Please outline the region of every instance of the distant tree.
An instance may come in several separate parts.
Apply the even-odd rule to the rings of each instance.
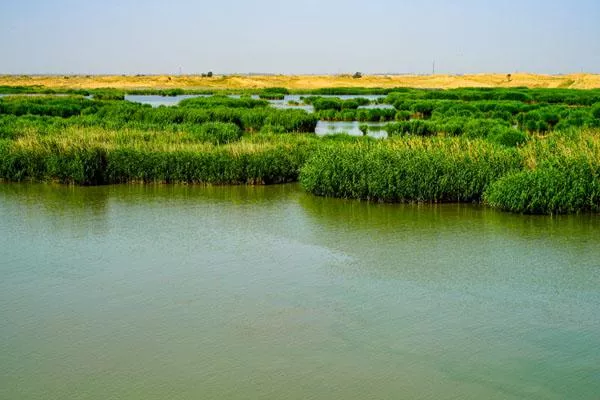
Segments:
[[[357,72],[352,76],[354,79],[358,79],[362,77],[362,73],[361,72]]]
[[[510,73],[506,75],[508,83],[509,82],[511,82],[512,78],[512,73],[511,75]]]
[[[214,72],[210,71],[205,75],[210,78],[213,77],[213,73]]]

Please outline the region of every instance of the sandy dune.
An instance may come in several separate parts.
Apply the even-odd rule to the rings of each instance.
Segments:
[[[509,80],[506,74],[475,74],[471,75],[366,75],[359,79],[355,79],[348,75],[232,75],[205,78],[194,75],[173,76],[161,75],[117,76],[32,76],[8,75],[0,76],[0,85],[19,86],[40,85],[53,88],[99,88],[103,87],[124,88],[172,88],[205,89],[243,89],[273,87],[286,87],[292,89],[309,89],[329,87],[384,87],[446,88],[469,87],[514,87],[525,86],[535,88],[566,88],[583,89],[600,88],[600,74],[541,75],[533,74],[513,74]]]

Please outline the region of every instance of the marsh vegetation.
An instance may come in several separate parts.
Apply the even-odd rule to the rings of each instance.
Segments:
[[[289,103],[290,90],[279,88],[227,95],[221,93],[183,99],[173,107],[153,107],[123,100],[130,92],[110,89],[76,90],[45,95],[46,89],[16,88],[17,95],[0,97],[0,178],[9,181],[36,180],[91,185],[131,182],[183,182],[209,184],[263,184],[299,181],[307,191],[319,195],[391,202],[480,202],[508,211],[528,213],[571,213],[600,210],[600,92],[557,89],[463,89],[445,90],[341,88],[309,91],[285,109],[272,108],[273,101]],[[338,135],[329,138],[314,135],[318,121],[345,121],[357,124],[359,139]],[[377,129],[376,121],[388,133],[388,139],[376,140],[368,136]],[[300,104],[314,106],[314,113],[299,108]],[[179,96],[186,91],[174,91],[161,94]],[[364,108],[384,104],[387,108]]]

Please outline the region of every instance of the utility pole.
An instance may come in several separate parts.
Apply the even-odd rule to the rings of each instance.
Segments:
[[[435,60],[433,61],[432,70],[432,75],[435,75]]]

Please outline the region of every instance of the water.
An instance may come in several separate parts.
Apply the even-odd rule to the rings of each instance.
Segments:
[[[148,104],[154,107],[163,106],[174,106],[178,104],[184,99],[198,97],[207,97],[210,95],[183,95],[171,96],[149,95],[126,95],[124,100],[144,104]],[[306,95],[285,95],[284,100],[267,100],[273,108],[282,108],[303,109],[309,112],[314,112],[314,108],[310,105],[302,104],[302,98]],[[379,95],[342,95],[334,96],[324,95],[320,97],[336,97],[345,100],[361,97],[366,98],[372,101],[386,97]],[[393,108],[393,106],[384,104],[375,104],[367,106],[363,106],[363,108]],[[289,105],[290,100],[300,103],[299,105]],[[255,99],[261,99],[257,94],[250,96]],[[240,98],[240,95],[229,95],[229,97],[236,98]]]
[[[362,133],[359,128],[362,123],[357,121],[319,121],[315,131],[316,135],[323,135],[345,133],[355,136],[360,136]],[[208,95],[186,95],[170,96],[148,95],[126,95],[124,100],[128,101],[151,105],[152,107],[167,106],[174,106],[184,99],[198,97],[208,97]],[[269,100],[270,106],[281,109],[301,109],[311,113],[315,111],[312,105],[306,105],[301,103],[301,95],[286,95],[284,100]],[[368,135],[377,138],[387,138],[387,133],[381,129],[387,123],[375,123],[371,122],[366,124],[372,128]],[[338,97],[344,99],[349,99],[359,97],[364,97],[373,100],[383,97],[375,95],[361,96],[342,95],[338,96],[322,96],[325,97]],[[361,108],[393,108],[393,106],[385,104],[374,104],[360,107]],[[288,101],[295,101],[300,103],[300,105],[290,105]],[[239,99],[240,95],[230,95]],[[259,95],[254,95],[253,98],[258,99]]]
[[[150,95],[125,95],[125,100],[127,101],[151,105],[152,107],[167,106],[175,106],[185,99],[199,97],[208,97],[211,95],[180,95],[172,96]],[[309,112],[314,112],[314,108],[310,105],[302,104],[302,98],[308,95],[285,95],[284,100],[267,100],[271,106],[278,108],[284,108],[303,109]],[[320,95],[320,97],[336,97],[345,100],[357,98],[366,98],[373,101],[386,97],[381,95]],[[366,106],[362,106],[358,108],[393,108],[393,106],[386,104],[374,104]],[[36,94],[18,94],[14,95],[8,94],[0,94],[0,97],[11,96],[41,96]],[[300,103],[299,105],[289,105],[290,100]],[[66,94],[51,94],[54,96],[70,96]],[[261,99],[257,94],[250,96],[255,99]],[[240,95],[229,95],[229,97],[236,98],[240,98]],[[92,100],[93,95],[83,96]],[[41,94],[42,97],[48,95]]]
[[[190,98],[203,97],[209,97],[206,95],[183,95],[171,96],[149,95],[125,95],[125,100],[127,101],[151,105],[152,107],[167,106],[174,106],[179,104],[182,100]]]
[[[357,108],[361,109],[392,109],[396,108],[392,105],[388,104],[368,104],[370,105],[360,106]]]
[[[600,216],[534,217],[507,214],[469,205],[390,205],[317,198],[302,193],[295,185],[264,187],[125,186],[79,188],[58,186],[0,184],[0,397],[4,399],[396,399],[597,399],[600,392]]]
[[[352,136],[362,136],[363,134],[359,127],[364,124],[369,126],[368,135],[369,136],[382,139],[383,138],[387,138],[387,132],[382,128],[389,123],[387,122],[369,122],[347,121],[318,121],[315,131],[316,134],[321,136],[335,134],[346,133]]]
[[[354,121],[319,121],[315,130],[316,135],[325,135],[343,133],[355,136],[361,136],[360,125],[365,123]],[[124,100],[145,104],[149,104],[153,107],[164,106],[176,106],[182,99],[197,97],[207,97],[207,95],[187,95],[171,96],[167,97],[155,95],[127,95]],[[286,95],[284,100],[269,100],[270,106],[281,109],[301,109],[310,113],[314,112],[313,106],[302,104],[301,95]],[[387,138],[387,133],[381,128],[388,123],[368,122],[367,124],[371,129],[368,135],[377,138]],[[341,95],[339,96],[322,96],[325,97],[338,97],[344,99],[350,99],[360,97],[368,98],[370,100],[375,100],[384,96],[372,95],[363,96]],[[393,106],[386,104],[373,104],[359,108],[393,108]],[[296,101],[301,105],[290,105],[288,101]],[[229,97],[238,98],[241,95],[232,95]],[[252,98],[259,99],[259,95],[253,95]]]

